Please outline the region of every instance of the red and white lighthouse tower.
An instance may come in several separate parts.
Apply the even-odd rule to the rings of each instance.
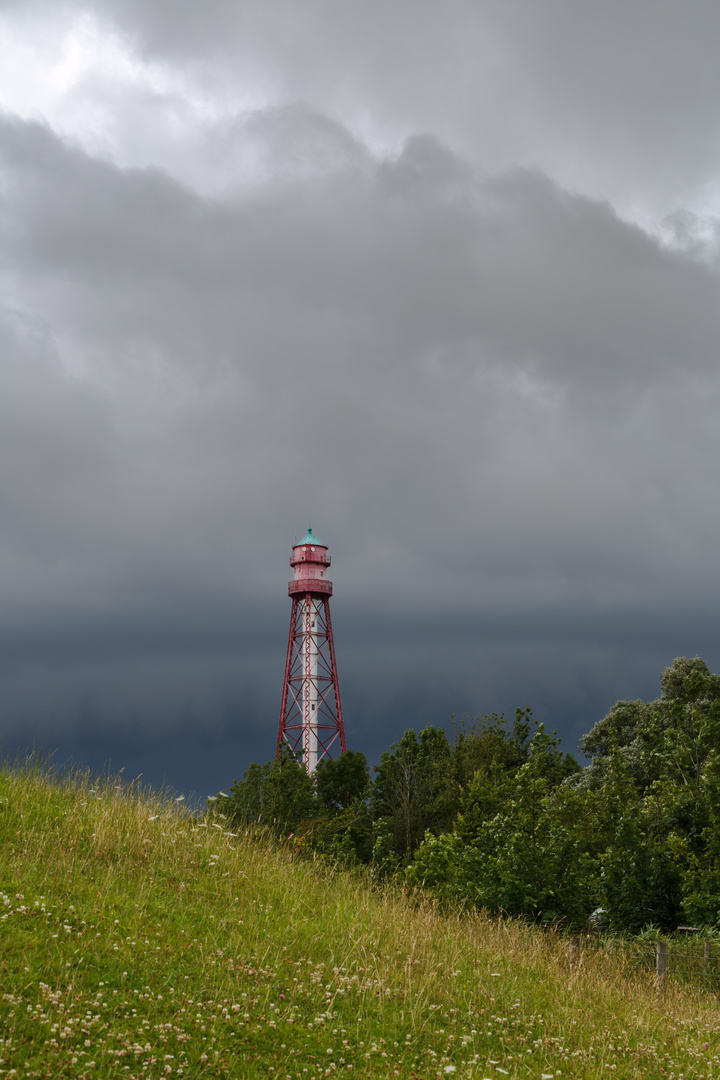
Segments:
[[[321,543],[309,528],[306,537],[294,545],[290,563],[294,571],[294,578],[287,586],[292,602],[289,636],[277,744],[277,755],[285,741],[294,752],[300,753],[308,773],[312,774],[319,760],[334,750],[344,752],[346,747],[329,604],[333,586],[326,574],[331,562],[326,545]]]

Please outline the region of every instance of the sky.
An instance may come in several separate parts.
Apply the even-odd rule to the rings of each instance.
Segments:
[[[333,556],[333,624],[348,744],[373,760],[408,727],[451,725],[451,718],[529,706],[569,750],[618,699],[657,696],[659,671],[683,654],[720,668],[718,541],[720,522],[720,69],[716,57],[720,10],[713,2],[544,0],[303,0],[0,0],[0,739],[7,753],[26,747],[203,798],[274,753],[290,610],[287,589],[291,543],[311,525]]]

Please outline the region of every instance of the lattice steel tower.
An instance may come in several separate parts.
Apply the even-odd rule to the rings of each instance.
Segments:
[[[276,753],[280,753],[281,744],[285,742],[296,752],[302,752],[302,759],[309,774],[313,772],[319,760],[335,749],[345,753],[346,748],[329,603],[333,585],[326,575],[331,562],[326,545],[321,543],[309,528],[306,537],[294,545],[290,563],[294,571],[294,578],[287,586],[292,602],[289,636]]]

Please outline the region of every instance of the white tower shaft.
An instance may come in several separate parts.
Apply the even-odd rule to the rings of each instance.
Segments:
[[[308,773],[312,774],[318,763],[318,624],[320,601],[308,597],[304,602],[303,619],[302,667],[303,673],[301,710],[303,715],[305,736],[304,757]]]

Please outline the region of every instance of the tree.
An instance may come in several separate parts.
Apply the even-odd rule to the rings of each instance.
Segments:
[[[264,824],[281,836],[298,830],[302,823],[317,816],[318,806],[314,783],[299,759],[287,745],[283,743],[278,757],[264,765],[251,764],[241,780],[233,783],[229,796],[218,798],[217,808],[241,824]]]
[[[314,775],[319,803],[328,815],[332,816],[346,810],[357,800],[367,798],[370,781],[370,773],[365,755],[360,752],[349,750],[336,759],[324,758],[318,763]]]
[[[547,733],[544,727],[533,722],[531,709],[517,709],[512,731],[508,729],[504,717],[492,714],[473,721],[468,731],[462,731],[457,742],[457,753],[462,763],[472,762],[475,771],[468,777],[466,769],[461,802],[461,808],[464,827],[475,833],[483,824],[505,809],[514,789],[514,779],[522,767],[532,761],[532,773],[537,778],[544,777],[552,787],[580,770],[573,756],[560,751],[560,740],[555,732]]]
[[[624,757],[629,771],[643,792],[658,780],[667,778],[679,769],[686,779],[692,772],[697,780],[707,754],[717,745],[720,702],[720,676],[711,674],[703,659],[679,657],[660,676],[661,696],[653,701],[618,701],[581,741],[581,750],[592,762],[573,780],[581,787],[600,787],[604,782],[611,753],[616,747]]]
[[[336,759],[325,758],[319,762],[314,774],[320,814],[313,823],[307,835],[314,848],[345,864],[366,863],[372,858],[373,832],[368,803],[370,784],[370,774],[366,758],[362,753],[349,750]]]
[[[608,796],[622,780],[623,811],[618,817],[615,830],[601,856],[603,899],[613,927],[634,932],[651,922],[669,931],[681,922],[716,922],[720,913],[720,820],[715,809],[720,788],[720,680],[700,658],[678,658],[661,674],[661,697],[651,702],[618,702],[580,743],[592,760],[579,779],[578,787]]]
[[[395,857],[398,863],[407,861],[427,830],[437,835],[450,828],[459,807],[459,789],[454,779],[451,748],[444,731],[431,726],[422,730],[419,739],[413,729],[406,730],[401,739],[382,754],[372,792],[372,811],[376,830],[382,825],[383,837],[391,836]]]
[[[586,822],[586,795],[561,784],[570,769],[578,766],[565,761],[556,734],[547,734],[541,724],[531,736],[528,710],[515,717],[521,728],[521,739],[511,734],[494,717],[480,732],[480,740],[501,751],[477,769],[463,796],[463,810],[452,833],[438,838],[428,833],[405,874],[411,882],[432,887],[440,895],[466,901],[495,912],[505,912],[551,922],[564,920],[576,925],[585,921],[597,894],[597,870],[588,849]]]

